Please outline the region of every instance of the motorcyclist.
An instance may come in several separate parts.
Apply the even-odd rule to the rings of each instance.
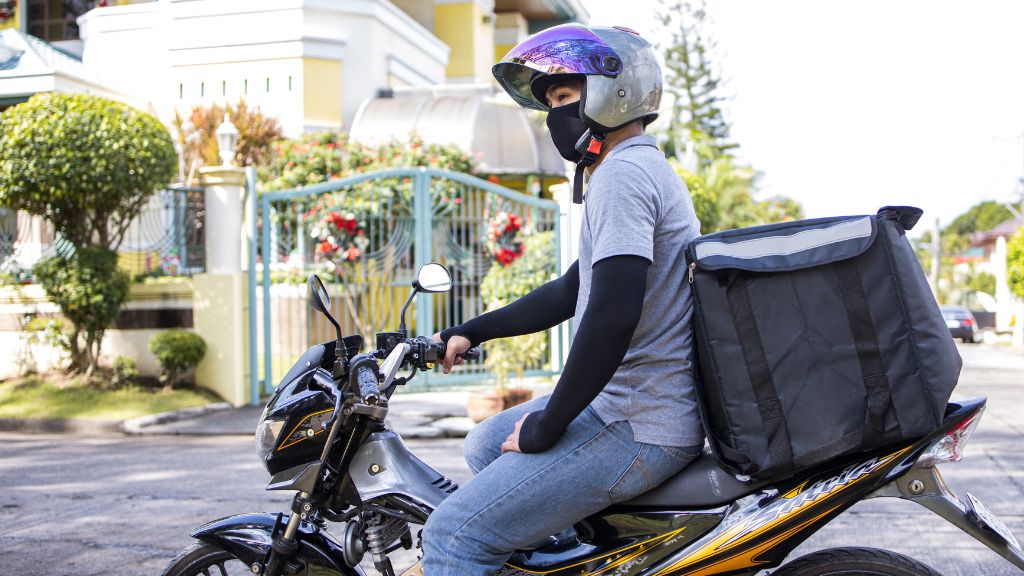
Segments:
[[[511,50],[492,70],[500,85],[523,107],[547,111],[547,126],[561,156],[577,164],[573,201],[583,202],[583,174],[589,174],[580,233],[579,258],[566,273],[509,305],[434,335],[448,345],[443,371],[450,371],[458,354],[487,340],[541,331],[575,316],[574,337],[561,378],[552,394],[505,411],[479,424],[465,440],[465,458],[476,476],[441,504],[425,525],[423,569],[427,576],[483,575],[499,569],[513,551],[527,546],[617,502],[628,500],[672,477],[699,454],[703,441],[692,377],[691,342],[692,299],[686,276],[685,246],[700,233],[690,195],[644,128],[656,118],[662,90],[661,73],[650,44],[632,30],[567,24],[536,33]]]

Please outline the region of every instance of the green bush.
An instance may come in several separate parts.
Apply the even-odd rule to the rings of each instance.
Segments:
[[[50,300],[60,308],[63,314],[73,325],[68,340],[72,371],[92,376],[98,365],[100,347],[105,329],[113,322],[121,305],[128,299],[130,279],[127,273],[117,267],[117,256],[115,252],[100,248],[85,248],[77,251],[70,257],[50,257],[39,262],[34,269],[35,274]]]
[[[1024,229],[1020,229],[1011,239],[1007,245],[1007,281],[1010,289],[1018,298],[1024,298]]]
[[[103,333],[127,295],[128,277],[116,271],[116,251],[129,227],[155,191],[171,182],[177,171],[178,157],[167,129],[153,116],[120,102],[86,94],[41,93],[0,113],[0,206],[40,216],[52,223],[57,234],[73,246],[77,254],[69,258],[50,258],[39,263],[35,270],[48,295],[74,325],[71,337],[71,372],[91,375],[96,371]]]
[[[113,366],[113,373],[111,379],[111,383],[114,388],[124,388],[130,386],[139,377],[140,373],[134,360],[125,356],[119,356],[115,358]]]
[[[556,247],[552,231],[526,236],[523,242],[523,255],[507,266],[495,262],[483,279],[480,290],[487,311],[503,307],[549,281],[556,262]],[[520,380],[526,367],[545,358],[547,332],[542,332],[491,341],[486,344],[485,364],[495,376],[499,387],[504,387],[510,374],[516,374]]]
[[[185,374],[199,363],[205,355],[207,347],[205,342],[199,335],[183,330],[168,330],[155,335],[150,339],[149,348],[161,365],[163,372],[160,378],[166,388],[172,388],[174,384],[179,382]]]

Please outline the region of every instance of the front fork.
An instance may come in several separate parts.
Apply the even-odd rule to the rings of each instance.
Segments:
[[[896,480],[877,490],[867,497],[894,497],[912,501],[934,512],[987,546],[1020,569],[1024,569],[1024,556],[1019,549],[1010,545],[990,530],[985,528],[970,515],[968,507],[952,490],[944,481],[937,467],[915,467]]]
[[[299,543],[295,536],[301,522],[307,519],[313,508],[308,500],[309,494],[304,492],[299,492],[293,500],[292,513],[283,531],[279,534],[274,532],[270,554],[261,576],[281,576],[284,568],[295,555],[299,547]]]

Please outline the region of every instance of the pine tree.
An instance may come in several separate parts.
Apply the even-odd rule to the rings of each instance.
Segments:
[[[724,99],[720,94],[721,77],[714,69],[709,56],[716,46],[706,31],[706,13],[704,0],[661,0],[660,20],[665,27],[671,31],[671,37],[667,45],[662,47],[665,58],[665,88],[674,98],[668,130],[668,142],[664,145],[668,156],[678,156],[685,142],[693,139],[693,134],[701,134],[707,137],[715,151],[720,154],[736,147],[730,140],[730,126],[724,117],[721,105]]]

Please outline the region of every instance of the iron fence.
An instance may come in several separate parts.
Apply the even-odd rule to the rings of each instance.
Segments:
[[[203,189],[174,186],[155,193],[130,225],[118,250],[119,265],[137,280],[152,276],[190,276],[205,270],[205,206]],[[52,224],[42,217],[0,207],[0,272],[13,281],[24,282],[33,280],[32,268],[41,259],[56,255],[70,255],[75,248],[56,232]]]
[[[523,235],[542,235],[553,254],[547,269],[531,272],[551,279],[560,273],[557,255],[561,219],[557,203],[531,197],[465,174],[425,169],[399,169],[371,173],[299,189],[259,193],[258,214],[254,202],[250,208],[250,300],[256,303],[250,315],[250,369],[253,398],[271,391],[298,356],[313,344],[334,339],[333,327],[307,305],[305,280],[311,271],[322,275],[332,299],[332,312],[346,334],[361,334],[367,347],[374,345],[374,333],[396,329],[416,271],[423,264],[434,261],[445,265],[453,275],[453,289],[445,294],[417,296],[407,319],[411,335],[428,335],[483,313],[486,305],[481,294],[481,284],[492,266],[500,265],[494,254],[500,243],[489,235],[499,214],[514,215]],[[484,363],[469,363],[456,374],[438,378],[426,373],[416,377],[411,386],[419,389],[466,384],[491,378]],[[561,347],[546,338],[544,358],[524,367],[527,375],[552,374],[561,369]],[[250,174],[250,188],[256,183]]]

